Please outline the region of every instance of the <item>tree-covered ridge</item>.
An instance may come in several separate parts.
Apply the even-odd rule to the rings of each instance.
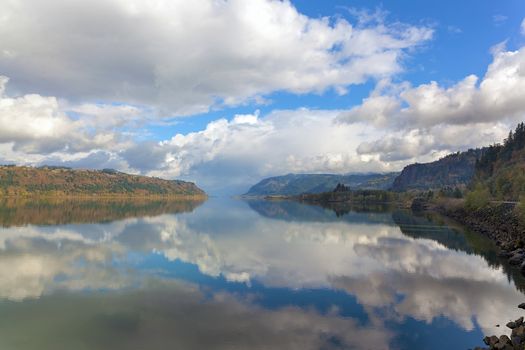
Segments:
[[[477,159],[483,154],[483,149],[471,149],[465,152],[459,152],[448,155],[436,161],[428,163],[417,163],[406,166],[398,177],[393,182],[392,190],[397,191],[438,189],[459,187],[463,188],[469,185],[475,173]]]
[[[485,148],[475,167],[476,171],[475,181],[479,184],[488,187],[491,196],[498,199],[507,200],[517,200],[521,195],[525,195],[525,125],[522,121],[516,128],[514,132],[510,131],[509,136],[504,140],[503,144],[496,144]]]
[[[177,180],[166,180],[158,178],[126,174],[111,169],[97,170],[85,170],[60,167],[42,167],[38,168],[25,166],[12,166],[0,166],[0,196],[31,196],[35,195],[54,196],[183,196],[205,196],[204,192],[193,183]]]
[[[320,193],[332,191],[339,182],[353,189],[377,189],[384,190],[390,188],[394,179],[399,173],[387,173],[385,174],[351,174],[347,175],[327,174],[290,174],[281,176],[277,176],[264,179],[252,187],[245,195],[248,196],[259,196],[280,195],[291,196],[306,193]]]

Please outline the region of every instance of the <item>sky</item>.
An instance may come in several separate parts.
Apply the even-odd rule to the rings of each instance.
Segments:
[[[361,1],[181,0],[47,0],[0,0],[0,164],[56,165],[80,168],[113,168],[124,172],[193,181],[211,194],[240,194],[262,178],[290,173],[350,173],[398,171],[410,163],[431,161],[453,152],[501,142],[516,123],[525,120],[525,2],[521,0]]]

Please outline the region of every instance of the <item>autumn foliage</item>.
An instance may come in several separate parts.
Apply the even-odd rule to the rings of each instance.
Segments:
[[[193,183],[177,180],[166,180],[158,178],[126,174],[111,169],[99,170],[81,170],[58,167],[42,167],[38,168],[23,166],[0,166],[0,196],[9,197],[37,196],[80,197],[84,196],[109,197],[143,196],[176,197],[183,197],[206,196],[204,192]]]

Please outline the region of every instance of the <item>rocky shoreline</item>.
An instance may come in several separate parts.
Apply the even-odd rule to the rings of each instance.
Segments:
[[[437,208],[441,213],[459,222],[469,228],[492,239],[500,249],[500,257],[507,259],[510,265],[516,266],[520,268],[522,274],[525,275],[525,224],[516,216],[514,209],[516,204],[510,203],[501,203],[497,204],[492,204],[484,208],[474,211],[468,211],[462,207],[450,209],[444,208]]]
[[[511,331],[510,337],[506,335],[496,336],[495,335],[489,336],[484,336],[483,341],[488,347],[477,347],[473,350],[490,350],[494,349],[513,350],[520,350],[525,348],[525,328],[524,317],[520,317],[520,318],[514,321],[509,321],[506,325]],[[519,305],[518,304],[518,308],[525,309],[525,303],[523,303]]]

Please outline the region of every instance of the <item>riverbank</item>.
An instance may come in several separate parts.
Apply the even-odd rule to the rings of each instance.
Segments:
[[[522,316],[514,321],[510,321],[505,326],[511,330],[510,336],[504,335],[499,336],[494,335],[490,336],[485,336],[483,341],[488,347],[477,347],[473,350],[482,350],[503,349],[507,349],[511,350],[516,349],[525,349],[525,330],[524,317]],[[518,305],[518,308],[525,309],[525,303],[521,303],[523,304]]]
[[[507,259],[511,265],[519,266],[523,275],[525,272],[525,223],[517,216],[514,203],[492,203],[482,208],[475,210],[467,210],[461,202],[449,204],[437,204],[431,209],[455,220],[473,231],[486,236],[493,240],[500,249],[500,256]]]
[[[500,250],[500,257],[507,259],[510,265],[519,267],[523,275],[525,275],[525,222],[519,219],[515,209],[516,204],[507,202],[500,203],[494,202],[475,210],[467,209],[464,200],[451,198],[432,199],[404,196],[381,191],[369,191],[349,192],[333,192],[284,197],[278,198],[298,201],[304,203],[331,207],[335,205],[376,204],[395,206],[402,209],[410,209],[414,211],[422,211],[435,212],[452,219],[476,233],[486,236],[495,242]]]

